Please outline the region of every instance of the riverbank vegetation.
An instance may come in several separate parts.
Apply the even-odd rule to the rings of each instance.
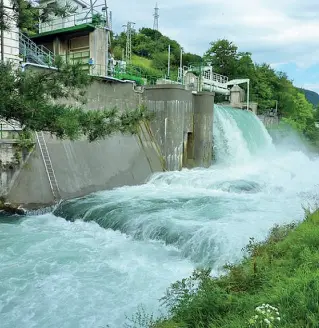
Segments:
[[[162,303],[168,310],[168,317],[157,320],[141,315],[135,317],[135,327],[139,327],[141,322],[152,328],[216,328],[221,327],[225,328],[266,327],[301,328],[319,327],[319,210],[312,214],[307,211],[305,219],[302,223],[273,227],[266,242],[256,242],[252,239],[246,249],[246,257],[238,264],[225,265],[227,273],[218,278],[211,278],[209,270],[197,270],[189,277],[180,281],[173,283],[163,298]]]

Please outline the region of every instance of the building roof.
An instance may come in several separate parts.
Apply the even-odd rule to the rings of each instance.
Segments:
[[[44,38],[47,40],[54,37],[59,36],[84,32],[89,31],[93,31],[95,28],[95,26],[91,24],[79,24],[81,25],[76,25],[71,27],[58,29],[37,34],[29,38],[34,39],[40,39]]]

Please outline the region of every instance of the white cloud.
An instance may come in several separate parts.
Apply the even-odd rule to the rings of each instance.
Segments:
[[[295,63],[298,67],[303,69],[315,64],[319,64],[319,46],[317,42],[319,38],[319,0],[231,0],[227,1],[221,0],[130,0],[122,1],[114,0],[109,0],[108,4],[113,13],[114,24],[116,31],[120,30],[122,25],[129,20],[135,22],[137,28],[153,26],[153,12],[156,1],[160,9],[159,28],[162,33],[176,40],[188,51],[203,54],[208,48],[210,42],[221,38],[226,38],[234,42],[241,51],[251,51],[255,61],[271,63],[275,67],[285,63]]]

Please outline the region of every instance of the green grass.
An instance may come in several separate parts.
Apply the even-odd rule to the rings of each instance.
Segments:
[[[132,55],[132,65],[142,67],[149,69],[153,68],[152,65],[152,60],[142,57],[140,57],[136,55]]]
[[[239,265],[226,265],[228,273],[220,278],[211,278],[208,270],[196,270],[191,277],[175,283],[169,288],[163,300],[169,310],[169,317],[156,321],[152,320],[148,322],[148,327],[159,328],[201,328],[206,327],[210,328],[225,327],[229,328],[260,327],[269,327],[302,328],[319,327],[319,210],[312,214],[307,213],[305,220],[301,223],[274,227],[266,241],[262,243],[256,243],[252,240],[246,248],[248,254]],[[276,325],[249,325],[249,321],[256,313],[255,308],[263,303],[267,303],[278,308],[281,319]],[[197,292],[189,292],[189,287],[199,281],[199,288]]]

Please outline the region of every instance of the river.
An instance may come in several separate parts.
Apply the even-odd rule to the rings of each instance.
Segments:
[[[158,312],[160,298],[171,283],[187,276],[198,266],[211,266],[214,274],[218,274],[224,263],[238,261],[242,256],[242,249],[248,242],[250,237],[260,240],[264,239],[272,226],[303,219],[303,205],[313,204],[317,194],[319,177],[319,160],[286,143],[274,145],[270,136],[256,116],[249,112],[215,106],[214,143],[215,162],[211,168],[154,174],[145,185],[126,187],[95,193],[82,198],[66,202],[51,213],[21,217],[1,216],[0,221],[0,327],[5,328],[74,328],[123,327],[127,317],[131,317],[142,303],[147,312]]]

